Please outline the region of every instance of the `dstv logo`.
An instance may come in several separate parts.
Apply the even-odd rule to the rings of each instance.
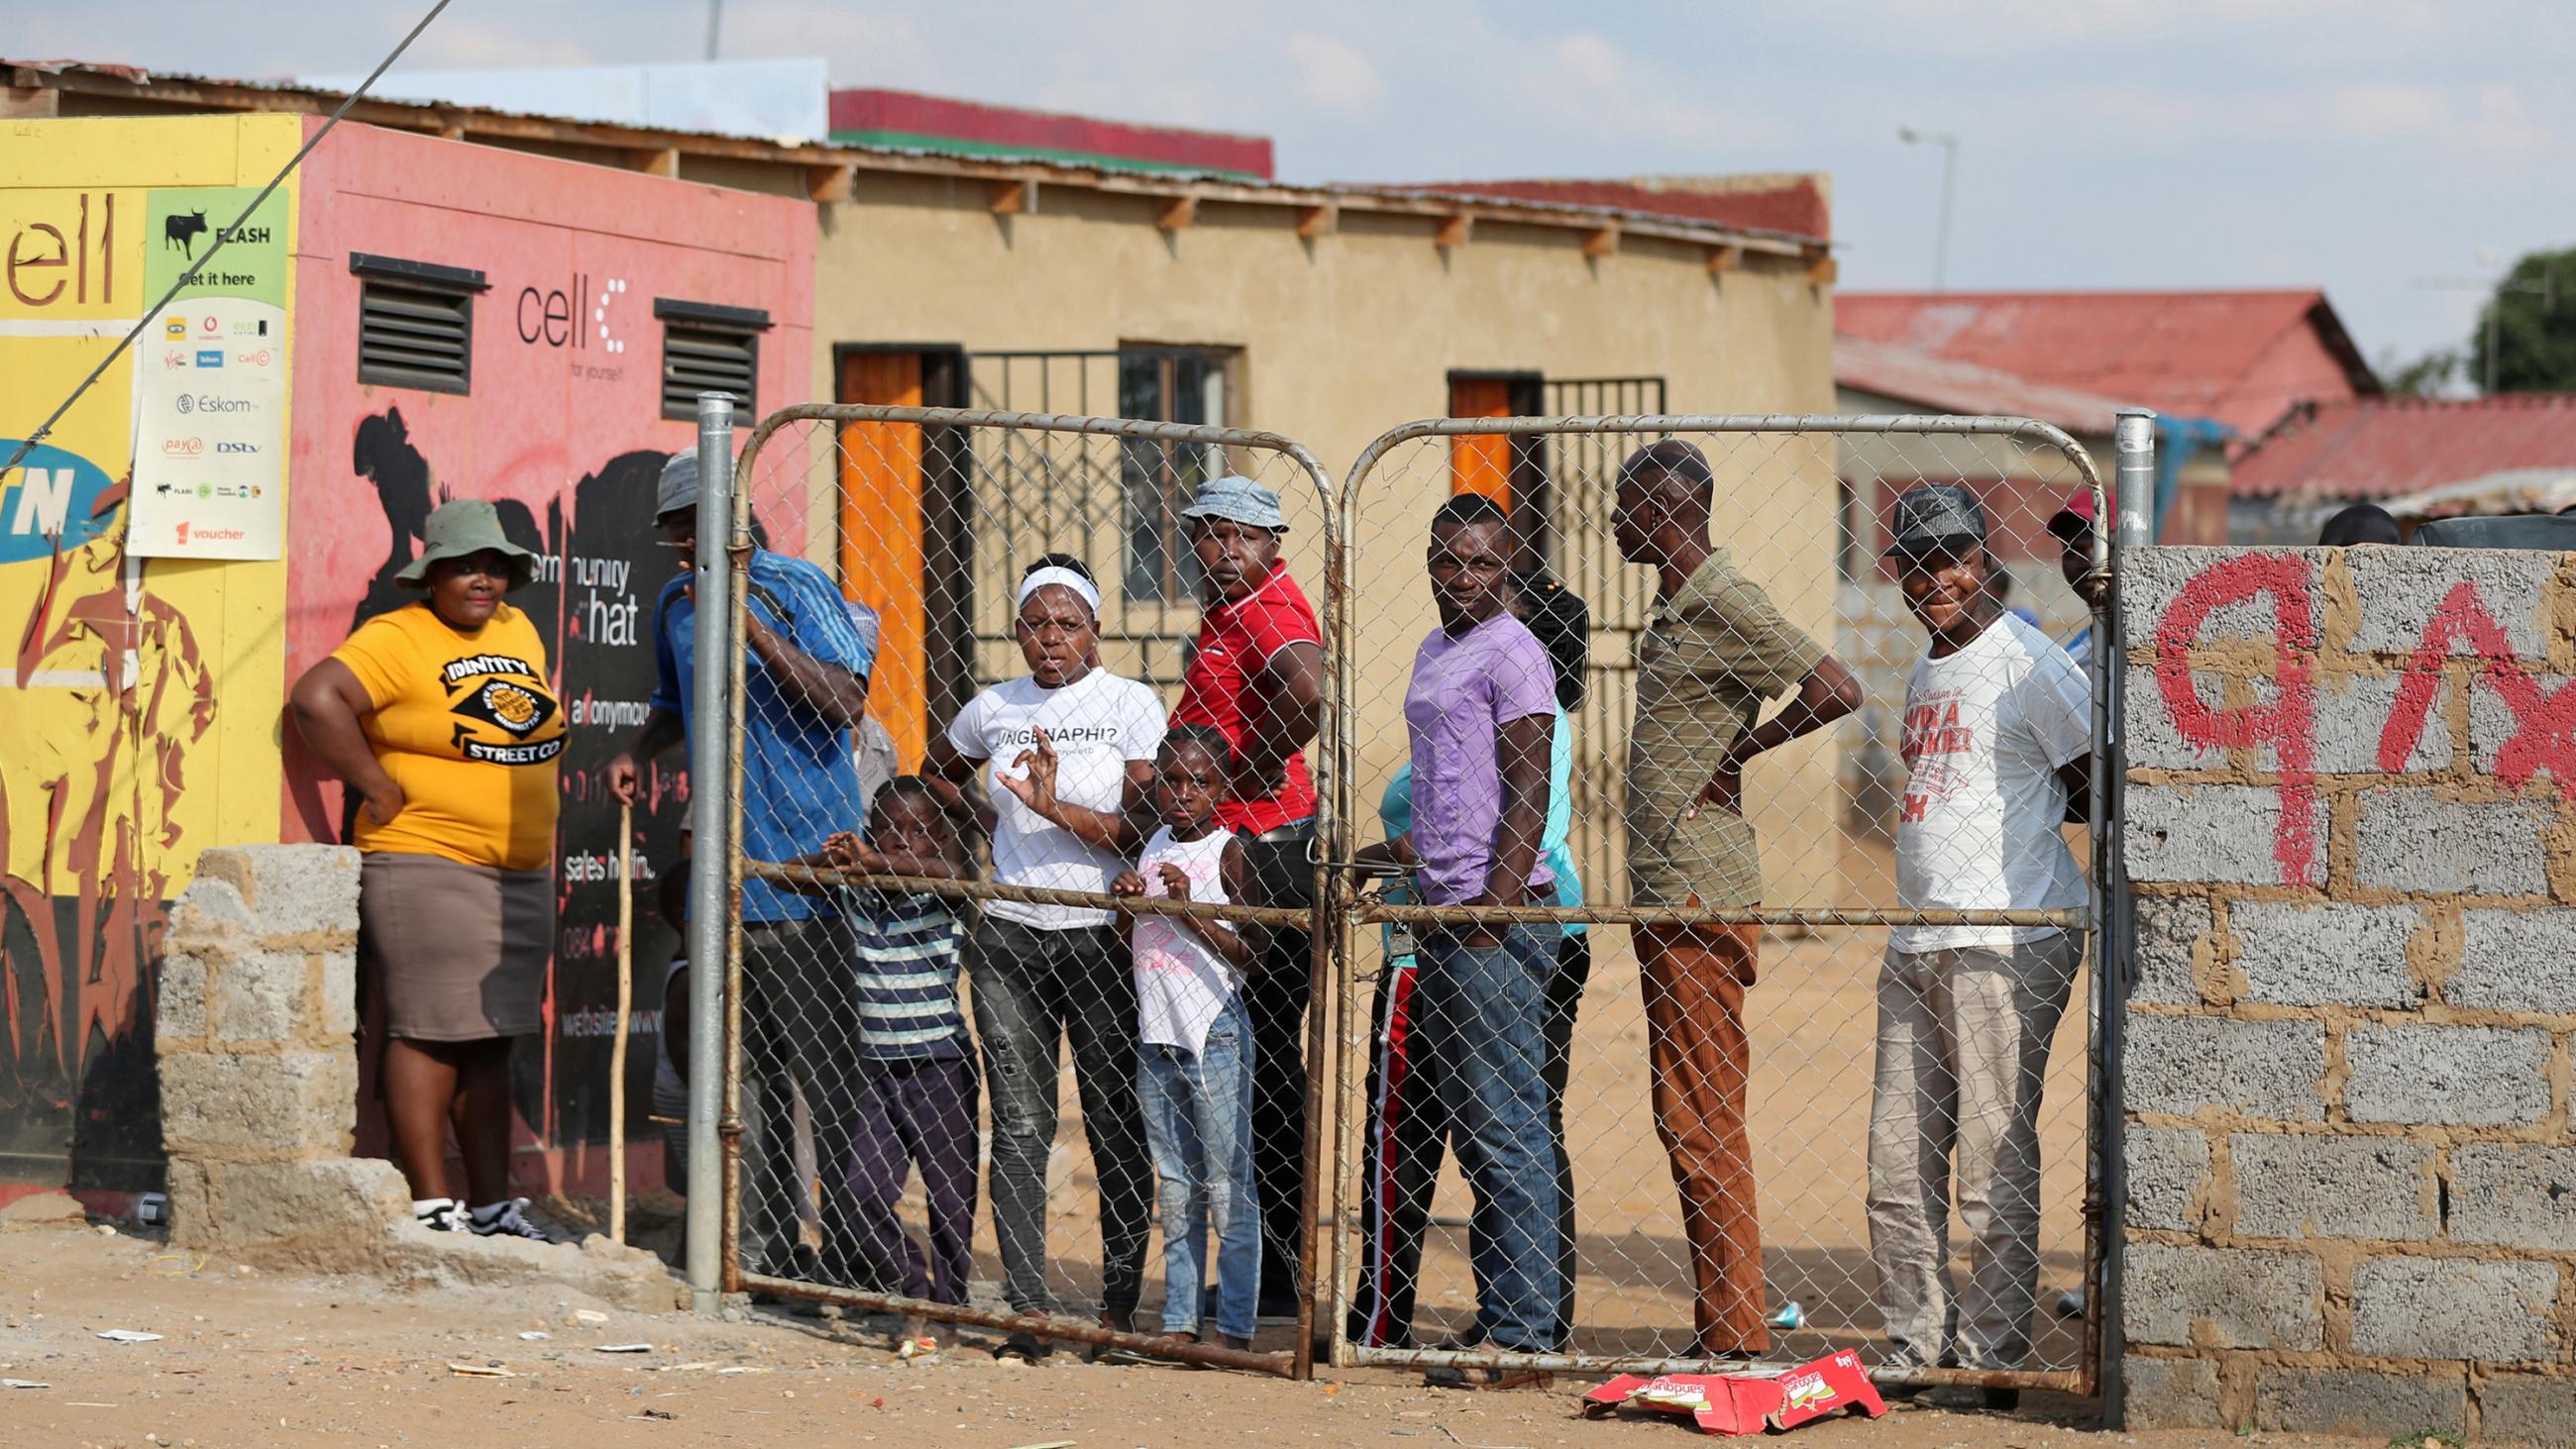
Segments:
[[[258,444],[245,441],[226,441],[218,440],[213,451],[220,455],[242,455],[255,454],[259,451]]]

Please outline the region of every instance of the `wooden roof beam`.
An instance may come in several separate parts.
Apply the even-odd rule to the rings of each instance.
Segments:
[[[1157,226],[1162,232],[1173,233],[1195,225],[1199,198],[1194,195],[1171,197],[1158,213]]]
[[[1338,229],[1338,207],[1330,204],[1306,206],[1300,211],[1295,228],[1297,237],[1310,240],[1331,234]]]
[[[1456,212],[1448,216],[1438,227],[1434,236],[1435,245],[1443,250],[1453,250],[1461,248],[1469,241],[1475,219],[1473,214],[1468,212]]]
[[[1038,183],[1033,180],[991,180],[986,182],[988,210],[995,215],[1004,216],[1034,213],[1037,208]]]
[[[1587,234],[1582,245],[1582,254],[1589,259],[1598,259],[1616,254],[1619,248],[1620,228],[1615,224],[1600,227]]]
[[[836,166],[810,166],[806,168],[807,194],[815,203],[836,203],[848,201],[854,194],[855,165]]]
[[[1744,247],[1737,245],[1725,245],[1712,248],[1707,257],[1707,271],[1713,277],[1721,277],[1726,274],[1741,269],[1745,254]]]

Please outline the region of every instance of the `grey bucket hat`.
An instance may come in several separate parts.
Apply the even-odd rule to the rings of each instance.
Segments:
[[[1223,519],[1284,533],[1286,527],[1279,494],[1244,477],[1229,475],[1200,484],[1190,505],[1182,511],[1182,517],[1193,519]]]
[[[698,458],[694,448],[673,454],[666,462],[659,477],[655,514],[656,520],[677,511],[695,508],[700,496],[700,475]]]
[[[496,507],[486,500],[464,499],[447,502],[435,510],[425,522],[423,552],[393,576],[398,583],[415,588],[427,588],[430,566],[440,561],[491,550],[508,559],[511,591],[526,586],[535,574],[537,555],[509,540],[502,527]]]

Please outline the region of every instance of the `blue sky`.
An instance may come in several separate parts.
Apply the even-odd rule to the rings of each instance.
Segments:
[[[1896,139],[1903,124],[1957,135],[1961,157],[1948,277],[1953,287],[2323,286],[2372,358],[2459,342],[2473,322],[2478,292],[2420,284],[2490,277],[2524,249],[2576,245],[2566,178],[2576,173],[2575,6],[2486,0],[1820,0],[1796,6],[1646,0],[1575,7],[1524,0],[1151,0],[892,6],[847,0],[723,0],[727,57],[826,56],[835,81],[1272,135],[1287,180],[1351,180],[1794,171],[1830,172],[1846,288],[1926,286],[1931,278],[1940,157]],[[261,0],[256,13],[189,0],[86,0],[13,17],[15,53],[131,62],[199,74],[258,77],[365,69],[426,7],[373,0]],[[457,0],[413,52],[421,65],[482,67],[689,60],[701,54],[707,0]]]

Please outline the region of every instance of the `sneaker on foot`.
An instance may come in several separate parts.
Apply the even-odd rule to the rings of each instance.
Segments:
[[[522,1210],[529,1205],[530,1199],[522,1197],[471,1209],[468,1215],[468,1227],[474,1235],[488,1237],[510,1237],[549,1243],[555,1241],[547,1232],[527,1220]]]
[[[414,1200],[413,1206],[416,1222],[425,1229],[442,1232],[464,1231],[464,1205],[452,1198]]]

